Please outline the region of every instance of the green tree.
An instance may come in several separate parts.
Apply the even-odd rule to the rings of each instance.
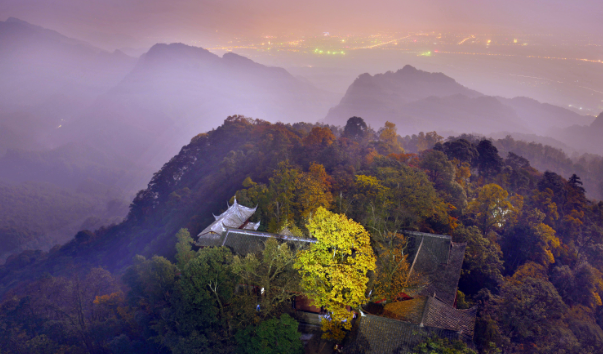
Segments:
[[[453,162],[449,161],[444,153],[434,150],[428,150],[422,153],[421,159],[419,167],[425,170],[430,180],[434,185],[443,199],[452,205],[461,212],[467,207],[467,200],[465,192],[461,185],[455,181],[456,174],[456,168]]]
[[[498,319],[502,331],[515,342],[530,346],[532,344],[538,343],[541,349],[548,347],[546,341],[542,342],[543,338],[549,338],[557,345],[561,344],[553,338],[558,332],[560,321],[567,308],[553,285],[545,279],[536,279],[528,276],[522,279],[513,277],[504,284],[501,290],[501,296],[498,302]],[[533,350],[533,352],[547,352],[546,350]],[[534,345],[533,349],[538,348]]]
[[[367,125],[363,119],[359,117],[352,117],[347,120],[346,125],[344,129],[343,136],[349,139],[360,141],[367,135],[368,129]]]
[[[466,344],[460,341],[451,341],[447,339],[443,339],[438,337],[431,337],[426,340],[414,348],[413,354],[476,354],[476,352],[466,346]]]
[[[318,208],[306,227],[317,240],[310,248],[299,253],[294,267],[300,271],[302,279],[301,283],[305,293],[313,302],[314,306],[326,308],[331,314],[331,320],[323,319],[322,326],[326,337],[342,339],[344,334],[341,329],[350,329],[353,315],[346,307],[357,308],[367,301],[365,292],[368,280],[367,272],[375,270],[375,257],[371,248],[369,235],[361,225],[347,218],[343,215],[332,213],[323,208]]]
[[[484,139],[479,142],[477,146],[478,156],[474,161],[478,168],[480,175],[487,178],[493,176],[497,174],[501,171],[503,166],[503,162],[502,158],[498,154],[498,149],[494,146],[490,140]]]
[[[418,152],[419,152],[433,148],[437,143],[441,143],[442,139],[444,138],[440,136],[434,131],[426,133],[420,132],[418,136],[417,148]]]
[[[232,298],[235,286],[237,283],[237,278],[232,271],[231,265],[233,257],[231,251],[225,247],[212,247],[203,249],[198,252],[197,256],[188,262],[182,271],[181,278],[179,282],[179,286],[182,291],[183,296],[183,300],[198,307],[201,310],[208,310],[208,302],[214,308],[213,312],[219,312],[219,318],[230,326],[225,307],[227,302]]]
[[[490,239],[484,236],[476,226],[466,227],[462,227],[455,230],[454,236],[456,241],[466,242],[467,244],[462,272],[462,275],[460,283],[466,293],[476,294],[482,288],[496,289],[503,280],[502,271],[504,267],[502,257],[502,252],[499,246],[494,239]]]
[[[279,319],[270,319],[262,322],[258,325],[251,325],[237,332],[235,338],[238,344],[237,352],[241,354],[280,354],[284,353],[299,354],[303,353],[303,347],[298,330],[298,322],[287,314],[283,314]]]
[[[162,308],[168,307],[175,287],[177,268],[168,260],[162,257],[154,256],[148,260],[141,256],[136,256],[133,265],[127,269],[123,277],[124,282],[129,286],[130,290],[128,294],[128,298],[131,304],[135,306],[146,307],[150,311],[158,315]]]
[[[555,262],[555,254],[559,249],[561,245],[561,241],[556,235],[556,231],[549,226],[543,223],[546,216],[542,212],[537,209],[524,212],[516,225],[504,231],[501,243],[502,248],[506,261],[506,266],[508,271],[512,271],[517,267],[525,262],[530,261],[536,262],[545,265]]]
[[[283,303],[293,297],[295,292],[299,292],[300,288],[299,284],[300,280],[299,273],[293,268],[296,258],[296,254],[291,248],[289,243],[281,243],[280,245],[276,239],[270,238],[265,241],[263,252],[256,254],[248,254],[244,257],[234,256],[232,267],[234,273],[240,276],[242,283],[248,285],[247,291],[244,296],[256,296],[251,293],[251,286],[255,286],[261,289],[261,298],[252,304],[252,311],[255,311],[255,305],[259,303],[262,313],[269,315]]]
[[[176,257],[177,264],[179,269],[183,269],[188,262],[195,257],[195,253],[192,249],[193,240],[188,230],[189,229],[181,228],[176,235],[177,240],[176,247],[177,252]]]

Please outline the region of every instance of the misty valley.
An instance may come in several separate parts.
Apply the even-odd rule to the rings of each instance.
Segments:
[[[481,43],[474,35],[461,38],[432,32],[395,38],[339,36],[326,32],[297,41],[265,36],[256,43],[239,36],[218,49],[158,40],[143,50],[128,48],[111,50],[11,16],[0,25],[0,353],[475,353],[603,353],[603,106],[595,88],[578,106],[560,104],[563,91],[508,96],[502,90],[482,89],[490,76],[478,77],[482,71],[504,70],[495,61],[524,54],[526,44],[511,37]],[[453,46],[501,44],[507,48],[475,62],[476,71],[456,79],[420,45],[440,39],[443,56]],[[370,50],[387,50],[414,58],[383,71],[378,64],[363,72]],[[576,77],[593,70],[594,82],[601,74],[600,59],[579,60]],[[550,60],[544,43],[527,60]],[[340,67],[325,57],[352,58]],[[467,71],[451,58],[450,73]],[[291,68],[273,64],[292,57]],[[602,56],[600,46],[589,42],[587,47]],[[561,52],[566,44],[550,46]]]

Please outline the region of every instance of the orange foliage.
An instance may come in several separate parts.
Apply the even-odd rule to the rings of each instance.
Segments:
[[[336,138],[332,132],[328,127],[314,127],[311,131],[307,136],[303,138],[303,146],[315,146],[319,145],[328,146],[332,144],[336,139]]]

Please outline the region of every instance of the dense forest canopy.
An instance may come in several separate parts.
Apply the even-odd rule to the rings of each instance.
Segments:
[[[267,242],[263,252],[242,258],[223,247],[196,249],[193,236],[213,221],[212,213],[221,213],[235,196],[241,204],[258,207],[252,221],[261,221],[260,230],[316,238],[327,250],[340,249],[342,265],[357,264],[348,270],[361,291],[357,294],[335,283],[324,283],[325,288],[313,288],[315,298],[331,292],[339,301],[332,309],[393,297],[410,284],[421,284],[421,280],[408,277],[405,230],[452,235],[453,241],[467,243],[456,306],[460,308],[479,307],[474,340],[476,351],[487,353],[595,353],[603,351],[603,261],[603,203],[588,199],[579,171],[562,175],[549,171],[538,171],[517,149],[535,150],[511,139],[492,141],[468,136],[444,139],[433,132],[402,139],[391,122],[374,132],[360,117],[351,118],[343,128],[301,123],[284,125],[233,115],[215,130],[198,135],[154,175],[147,188],[136,195],[126,220],[117,225],[78,233],[71,242],[47,252],[29,251],[19,254],[0,267],[0,289],[3,301],[0,310],[0,348],[7,353],[63,352],[68,353],[120,353],[249,352],[247,348],[264,348],[266,352],[300,352],[299,337],[286,294],[309,292],[313,262],[324,257],[318,247],[300,251],[287,245]],[[416,348],[417,352],[467,353],[471,349],[433,339]],[[320,228],[331,219],[347,226],[349,237],[331,237]],[[237,290],[237,284],[263,284],[269,290],[261,305],[252,291]],[[341,339],[349,328],[326,328],[327,337]],[[329,307],[334,298],[324,295],[320,305]]]

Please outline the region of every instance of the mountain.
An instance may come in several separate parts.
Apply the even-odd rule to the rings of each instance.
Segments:
[[[597,320],[598,287],[602,280],[601,239],[596,231],[603,222],[598,201],[589,199],[575,174],[569,181],[551,170],[542,173],[532,167],[534,160],[510,154],[506,160],[497,148],[550,162],[555,149],[512,141],[462,140],[460,149],[429,150],[413,158],[391,153],[391,138],[361,131],[359,135],[347,134],[337,137],[330,130],[311,124],[282,125],[239,117],[228,118],[223,125],[198,135],[155,173],[146,188],[138,193],[130,207],[129,216],[121,224],[76,233],[74,239],[49,251],[24,251],[9,257],[0,267],[0,349],[3,353],[56,352],[170,353],[170,352],[234,352],[250,348],[239,339],[251,336],[256,324],[292,311],[288,294],[313,296],[304,278],[300,280],[291,266],[333,268],[332,257],[314,257],[308,262],[299,261],[300,233],[303,238],[311,235],[305,227],[309,215],[321,216],[320,224],[308,225],[316,242],[304,255],[329,247],[334,252],[350,245],[349,230],[364,234],[364,269],[352,269],[365,277],[352,286],[366,286],[361,293],[376,294],[367,298],[366,315],[356,320],[377,319],[377,314],[394,318],[422,318],[414,314],[435,303],[434,318],[454,319],[468,325],[452,328],[445,320],[435,324],[448,327],[431,333],[451,337],[451,333],[484,348],[504,348],[505,352],[523,353],[527,343],[530,352],[550,353],[562,347],[565,353],[600,352],[603,347],[603,330]],[[408,279],[409,269],[418,262],[403,257],[395,262],[392,276],[391,249],[412,251],[413,245],[444,255],[449,262],[417,284],[431,286],[428,281],[450,278],[446,288],[454,301],[456,293],[458,309],[435,311],[445,305],[443,298],[397,299],[388,303],[401,305],[383,309],[380,280],[395,287],[393,297],[408,288],[394,283]],[[222,214],[235,199],[243,206],[254,206],[253,223],[260,221],[259,231],[295,230],[295,237],[278,237],[278,242],[297,240],[286,246],[271,243],[275,239],[262,231],[256,241],[227,231],[215,243],[224,247],[201,247],[197,235]],[[510,203],[501,206],[503,212],[486,215],[487,223],[474,219],[478,211],[496,202],[499,194],[523,195],[530,208],[518,208],[513,223],[500,217],[514,209]],[[478,299],[489,299],[488,325],[497,330],[495,337],[487,331],[473,330]],[[462,185],[454,180],[454,167],[457,155],[480,173],[464,179]],[[369,241],[368,231],[373,224],[402,231],[388,240],[374,232],[369,237],[391,242],[390,246]],[[346,347],[370,348],[360,332],[347,334]],[[24,226],[36,222],[39,213],[27,216],[14,229],[1,230],[12,236]],[[65,195],[65,204],[82,211],[89,207],[84,201]],[[533,333],[528,339],[517,335],[516,323],[526,324]],[[260,307],[257,292],[249,284],[261,284],[266,300]],[[26,191],[8,191],[7,195],[15,195],[26,202],[33,199]],[[367,265],[372,265],[378,281],[368,282]],[[475,161],[471,150],[487,154],[488,160]],[[256,257],[231,257],[253,248]],[[0,221],[11,211],[0,204]],[[485,241],[483,235],[494,230],[500,235]],[[539,235],[545,230],[551,243],[543,242]],[[26,244],[31,233],[16,234]],[[316,320],[305,313],[300,321]],[[449,252],[452,239],[459,247]],[[563,170],[564,177],[579,169]],[[92,221],[83,222],[82,227],[91,228]],[[456,352],[468,352],[455,343]],[[580,253],[583,263],[574,262]],[[386,193],[374,193],[375,186]],[[567,159],[560,150],[557,158]],[[298,328],[295,321],[286,326]],[[278,296],[280,303],[269,303]]]
[[[128,159],[153,166],[149,174],[172,156],[199,131],[206,131],[219,125],[227,116],[239,114],[275,122],[314,121],[319,120],[335,101],[332,96],[294,77],[282,68],[268,67],[233,53],[227,53],[220,57],[204,49],[180,44],[157,44],[141,57],[132,71],[119,84],[97,99],[78,121],[65,125],[61,140],[84,141],[99,149],[121,155]]]
[[[433,96],[442,97],[460,94],[472,98],[482,96],[479,92],[471,90],[459,84],[455,80],[440,73],[430,73],[418,70],[410,65],[404,67],[396,72],[388,72],[372,76],[366,73],[359,76],[348,89],[338,105],[329,110],[325,122],[332,124],[343,125],[352,116],[360,116],[375,126],[381,126],[384,121],[396,119],[405,104]]]
[[[351,85],[339,104],[330,110],[324,120],[325,123],[342,125],[350,116],[361,116],[372,126],[382,126],[386,120],[396,123],[401,133],[410,134],[425,131],[469,132],[487,134],[504,131],[538,134],[549,134],[549,127],[568,127],[575,124],[589,124],[591,119],[565,109],[522,97],[511,99],[487,96],[461,85],[451,78],[441,73],[429,73],[407,65],[400,71],[374,75],[362,74]]]
[[[552,134],[557,139],[582,151],[603,155],[603,142],[601,138],[603,135],[603,112],[589,125],[576,125],[562,129],[555,129]]]
[[[131,162],[117,156],[79,142],[65,144],[53,149],[38,151],[31,151],[19,149],[9,149],[0,159],[0,180],[13,184],[17,184],[29,181],[42,181],[63,188],[76,188],[84,181],[91,179],[108,186],[123,186],[127,184],[122,180],[132,166]]]
[[[5,209],[19,212],[13,216],[27,220],[28,215],[44,215],[37,225],[16,236],[7,230],[0,237],[0,243],[16,239],[17,243],[7,243],[0,253],[36,246],[45,249],[71,235],[85,218],[107,220],[104,199],[98,203],[102,207],[89,209],[84,213],[77,207],[62,208],[59,204],[72,205],[81,193],[88,193],[92,190],[110,191],[121,198],[131,197],[146,184],[154,171],[173,156],[199,132],[217,127],[230,115],[238,114],[276,121],[318,120],[336,102],[332,96],[291,75],[284,69],[265,66],[233,53],[218,56],[204,49],[178,44],[157,44],[139,59],[131,58],[118,51],[111,53],[53,31],[13,18],[0,23],[0,117],[0,183],[5,183],[9,195],[27,195],[28,200],[48,200],[46,208],[39,212],[22,204],[19,197],[3,200]],[[52,220],[74,220],[70,225],[53,226]],[[109,216],[119,218],[126,215],[123,207]],[[91,205],[99,201],[95,198],[89,198]],[[28,188],[28,184],[47,187]]]
[[[516,97],[511,99],[507,98],[497,97],[503,104],[512,108],[520,119],[532,133],[543,135],[551,135],[551,132],[556,129],[568,127],[575,124],[588,124],[592,121],[592,117],[579,115],[579,114],[565,108],[545,103],[542,103],[530,98],[524,97]]]
[[[64,36],[55,31],[36,26],[15,18],[9,18],[0,24],[0,111],[0,128],[11,131],[16,135],[25,132],[16,143],[4,141],[0,144],[0,149],[12,147],[38,148],[42,146],[56,146],[57,142],[51,142],[47,136],[64,123],[74,118],[98,96],[118,83],[133,67],[135,60],[118,51],[111,53],[81,41]]]

